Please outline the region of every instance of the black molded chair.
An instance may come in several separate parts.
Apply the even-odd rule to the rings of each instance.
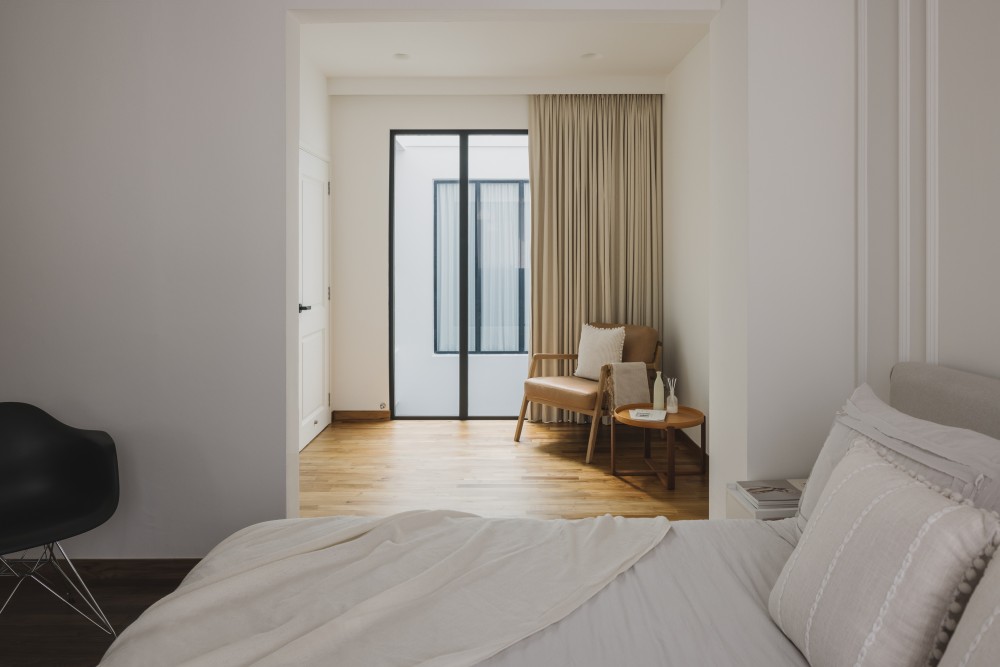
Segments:
[[[0,402],[0,576],[15,577],[16,583],[0,610],[1,614],[25,579],[32,579],[103,630],[114,636],[113,628],[73,565],[59,541],[88,531],[104,523],[115,513],[119,500],[118,466],[114,442],[106,432],[78,429],[65,425],[37,407],[23,403]],[[60,574],[71,589],[65,596],[56,591],[56,586],[43,575],[46,567]],[[27,559],[25,552],[41,546],[41,554]],[[74,598],[81,599],[88,609],[74,604]],[[56,556],[56,550],[67,567],[62,566]],[[21,551],[18,559],[6,556]]]

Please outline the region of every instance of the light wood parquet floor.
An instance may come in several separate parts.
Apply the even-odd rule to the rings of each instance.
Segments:
[[[520,443],[513,443],[514,420],[450,421],[399,420],[370,422],[334,422],[300,453],[300,510],[303,517],[338,515],[383,515],[415,509],[452,509],[488,516],[551,518],[579,518],[604,514],[638,517],[663,515],[673,520],[708,518],[708,479],[703,475],[678,476],[675,491],[668,491],[655,477],[615,477],[610,474],[610,427],[602,425],[593,465],[583,463],[589,426],[570,424],[526,424]],[[617,425],[615,429],[621,469],[643,468],[641,430]],[[678,471],[697,470],[700,451],[693,445],[678,444]],[[666,443],[653,433],[653,457],[665,465]]]

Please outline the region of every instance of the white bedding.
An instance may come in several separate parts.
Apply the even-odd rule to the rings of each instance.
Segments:
[[[557,544],[589,541],[575,559],[541,547],[530,568],[513,559],[497,569],[490,557],[458,578],[473,586],[450,602],[435,595],[438,589],[452,588],[449,577],[436,576],[462,567],[468,559],[452,557],[470,536],[443,526],[444,542],[428,549],[410,550],[409,527],[383,526],[381,534],[370,534],[376,520],[340,517],[327,519],[274,521],[249,528],[222,542],[174,593],[152,607],[118,639],[100,665],[282,665],[475,664],[495,667],[644,665],[800,667],[808,663],[769,618],[767,597],[797,539],[795,519],[773,522],[738,520],[647,523],[632,538],[632,548],[605,550],[616,526],[640,524],[644,521],[601,518],[569,540],[561,534]],[[499,520],[499,542],[486,550],[530,542],[528,525],[544,534],[554,527],[584,523]],[[555,597],[563,600],[547,613],[515,592],[552,586],[565,586]],[[474,611],[494,612],[494,601],[517,601],[500,612],[503,621],[474,641],[470,637],[489,628],[476,621]],[[342,542],[353,533],[359,548],[332,560],[323,545]],[[506,570],[510,583],[500,585],[481,576],[488,569]],[[376,589],[356,584],[363,572],[375,573]],[[431,586],[413,586],[434,569]],[[461,521],[460,513],[408,513],[445,515]],[[434,568],[434,557],[448,565]],[[423,659],[444,652],[444,659]]]
[[[457,512],[432,511],[404,513],[380,519],[337,518],[273,521],[249,527],[222,542],[195,569],[176,591],[151,607],[116,640],[100,664],[104,667],[175,665],[223,667],[242,665],[407,665],[448,666],[473,665],[566,616],[636,562],[665,536],[671,524],[665,519],[624,519],[610,516],[578,520],[487,519]]]
[[[795,536],[794,519],[772,522],[743,520],[677,521],[661,542],[626,572],[565,619],[521,641],[483,663],[484,667],[522,667],[568,665],[583,667],[612,665],[705,667],[760,666],[775,667],[808,665],[805,659],[770,619],[767,606],[769,593],[792,549]]]

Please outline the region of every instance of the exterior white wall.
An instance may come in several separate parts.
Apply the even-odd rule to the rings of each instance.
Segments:
[[[711,177],[709,158],[711,129],[710,118],[710,39],[706,36],[667,77],[663,116],[664,158],[664,322],[660,332],[664,343],[664,376],[678,378],[677,393],[681,403],[709,413],[709,333],[711,229],[710,189]],[[700,429],[693,429],[688,433],[696,442],[700,440]]]
[[[389,291],[388,272],[389,250],[389,130],[398,129],[527,129],[527,96],[373,96],[335,96],[331,97],[332,193],[332,341],[332,402],[334,410],[377,410],[389,401]]]
[[[434,350],[434,240],[434,180],[459,179],[459,147],[411,146],[405,150],[395,150],[395,264],[394,268],[395,352],[394,414],[404,416],[457,416],[459,405],[458,379],[459,357],[455,354],[437,354]],[[528,354],[497,354],[493,355],[469,355],[469,411],[472,416],[514,416],[519,412],[528,361]],[[528,180],[527,148],[478,146],[470,150],[470,179]]]

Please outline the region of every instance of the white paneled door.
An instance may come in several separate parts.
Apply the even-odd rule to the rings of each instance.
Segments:
[[[300,149],[299,156],[299,263],[300,267],[298,316],[299,326],[299,451],[323,430],[331,421],[329,394],[329,256],[328,248],[329,190],[329,168],[326,162]]]

